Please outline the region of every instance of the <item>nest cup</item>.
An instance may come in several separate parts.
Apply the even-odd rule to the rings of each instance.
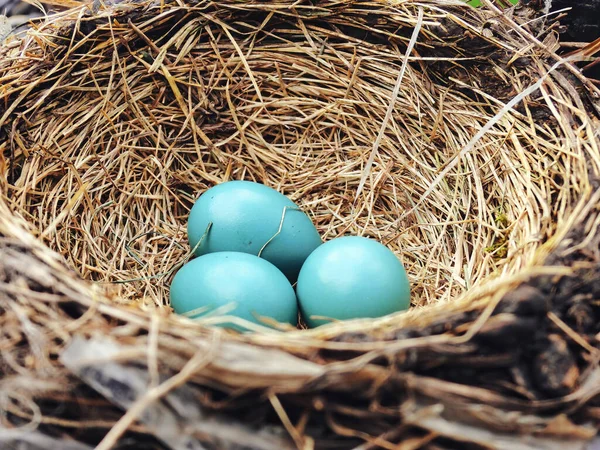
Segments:
[[[598,420],[599,253],[598,176],[600,172],[597,88],[558,55],[554,27],[527,6],[505,12],[491,4],[475,9],[455,1],[412,2],[329,1],[125,3],[77,8],[51,16],[25,34],[9,38],[0,49],[0,328],[5,339],[0,359],[4,395],[0,402],[9,441],[35,438],[82,446],[147,445],[151,448],[183,448],[188,445],[264,448],[389,448],[402,442],[414,442],[413,448],[493,447],[499,442],[541,448],[551,439],[584,442],[593,437]],[[315,330],[274,331],[255,326],[257,333],[241,336],[207,326],[231,317],[193,321],[170,314],[167,289],[174,273],[191,255],[184,228],[193,201],[210,186],[233,179],[259,181],[291,197],[311,218],[325,240],[349,234],[367,236],[385,243],[404,262],[411,284],[413,311],[384,318],[335,323]]]

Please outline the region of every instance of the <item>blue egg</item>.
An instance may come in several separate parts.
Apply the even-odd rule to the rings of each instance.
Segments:
[[[263,324],[258,317],[268,317],[280,323],[297,324],[297,301],[293,288],[282,272],[269,262],[254,255],[235,252],[218,252],[202,256],[187,263],[176,273],[170,288],[170,303],[176,313],[183,314],[203,308],[198,314],[190,317],[197,317],[209,313],[217,308],[235,304],[235,309],[228,311],[226,315],[239,317],[252,322]]]
[[[296,290],[302,316],[311,328],[330,322],[312,316],[321,316],[331,319],[342,320],[360,318],[376,318],[407,309],[410,305],[410,291],[409,282],[403,265],[393,252],[379,242],[363,237],[350,236],[334,239],[317,248],[306,260],[299,275]]]
[[[188,237],[190,245],[197,256],[222,251],[242,252],[257,255],[268,242],[260,256],[273,264],[282,271],[291,282],[295,282],[302,265],[310,253],[322,243],[320,236],[309,217],[284,195],[264,185],[246,181],[232,181],[217,185],[203,193],[193,206],[188,219]],[[199,245],[209,223],[213,223],[211,229]],[[281,223],[281,232],[277,234]],[[285,217],[282,223],[284,208]]]

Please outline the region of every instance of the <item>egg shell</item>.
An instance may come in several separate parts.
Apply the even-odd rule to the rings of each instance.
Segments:
[[[273,238],[264,249],[260,256],[278,267],[292,283],[296,281],[300,268],[310,253],[322,243],[318,232],[308,216],[298,209],[297,205],[281,193],[262,184],[245,181],[232,181],[217,185],[203,193],[193,206],[188,219],[188,237],[191,248],[195,248],[206,231],[208,224],[212,222],[210,230],[195,251],[196,256],[221,251],[234,251],[257,255],[266,243]],[[287,206],[280,234],[275,236],[279,228],[284,210]]]
[[[177,314],[181,314],[201,308],[207,308],[193,318],[208,313],[214,309],[235,303],[235,309],[226,314],[264,325],[257,316],[270,317],[278,322],[296,325],[298,311],[295,293],[290,283],[280,270],[266,260],[250,254],[235,252],[218,252],[202,256],[187,263],[177,272],[171,284],[170,293],[171,306]]]
[[[330,322],[311,316],[321,316],[338,320],[361,318],[376,318],[407,309],[410,304],[410,288],[408,279],[403,265],[393,252],[377,241],[362,237],[350,236],[333,239],[318,247],[307,259],[300,272],[296,288],[300,308],[303,318],[311,328]]]

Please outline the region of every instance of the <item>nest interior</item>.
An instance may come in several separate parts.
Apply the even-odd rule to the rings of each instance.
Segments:
[[[49,439],[69,437],[83,444],[186,447],[190,442],[228,449],[250,442],[250,448],[391,448],[406,441],[409,448],[458,448],[530,444],[509,434],[527,435],[533,449],[552,445],[550,438],[590,439],[598,421],[599,298],[598,185],[600,166],[597,109],[598,90],[555,54],[556,41],[552,26],[541,27],[524,7],[509,14],[492,6],[473,10],[459,2],[347,1],[305,2],[139,2],[84,6],[56,15],[1,47],[0,74],[0,304],[3,338],[0,369],[8,394],[2,400],[8,427],[37,426]],[[411,282],[414,311],[396,317],[336,324],[316,330],[233,335],[170,315],[167,300],[171,275],[189,256],[185,233],[186,215],[197,196],[213,184],[233,179],[257,180],[286,193],[309,214],[325,240],[346,234],[368,235],[385,243],[403,260]],[[172,425],[159,427],[155,415],[169,415]]]
[[[80,21],[71,34],[73,43],[53,49],[48,43],[27,58],[53,61],[46,68],[21,62],[23,72],[4,84],[10,108],[3,125],[11,137],[10,163],[4,165],[3,188],[15,214],[24,217],[47,245],[61,254],[86,279],[122,285],[121,298],[165,305],[172,269],[186,257],[185,222],[192,203],[205,188],[229,179],[251,179],[275,187],[297,201],[309,213],[325,240],[345,234],[366,235],[385,242],[402,258],[410,275],[414,305],[455,299],[489,276],[515,273],[524,267],[537,247],[547,239],[587,181],[577,175],[585,170],[584,147],[564,150],[563,135],[551,110],[528,99],[521,113],[507,114],[462,156],[461,151],[499,109],[483,92],[507,101],[536,79],[523,69],[535,52],[508,65],[487,58],[495,44],[470,36],[432,5],[423,21],[413,54],[407,59],[405,54],[416,16],[416,4],[399,4],[395,13],[369,5],[343,2],[295,14],[267,8],[226,5],[204,11],[202,5],[165,12],[156,18],[117,17],[114,24],[93,16]],[[24,79],[31,83],[39,83],[27,96],[19,95]],[[468,15],[474,32],[481,25]],[[398,77],[404,63],[408,63],[399,83]],[[462,46],[474,49],[463,56]]]

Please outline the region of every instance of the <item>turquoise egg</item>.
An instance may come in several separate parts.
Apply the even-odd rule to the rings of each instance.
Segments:
[[[280,323],[297,324],[297,302],[293,288],[282,272],[269,262],[254,255],[236,252],[218,252],[202,256],[187,263],[176,273],[170,288],[170,303],[176,313],[183,314],[203,308],[197,315],[188,315],[194,318],[209,313],[217,308],[235,304],[235,309],[226,312],[226,315],[239,317],[252,322],[263,324],[258,316],[271,318]]]
[[[197,256],[222,251],[233,251],[258,255],[261,249],[271,239],[260,256],[273,264],[282,271],[291,282],[295,282],[302,265],[310,253],[322,243],[320,236],[310,219],[305,213],[299,210],[296,204],[282,194],[262,184],[245,181],[232,181],[217,185],[203,193],[193,206],[188,219],[188,239],[192,249],[196,247],[206,232],[208,224],[212,223],[210,230],[195,251]],[[282,224],[282,216],[286,207],[285,217]],[[281,222],[282,226],[281,232],[277,234]]]
[[[409,282],[403,265],[393,252],[379,242],[364,237],[349,236],[334,239],[317,248],[306,260],[299,275],[296,290],[302,316],[311,328],[330,322],[312,316],[320,316],[338,320],[361,318],[376,318],[407,309],[410,305],[410,291]]]

